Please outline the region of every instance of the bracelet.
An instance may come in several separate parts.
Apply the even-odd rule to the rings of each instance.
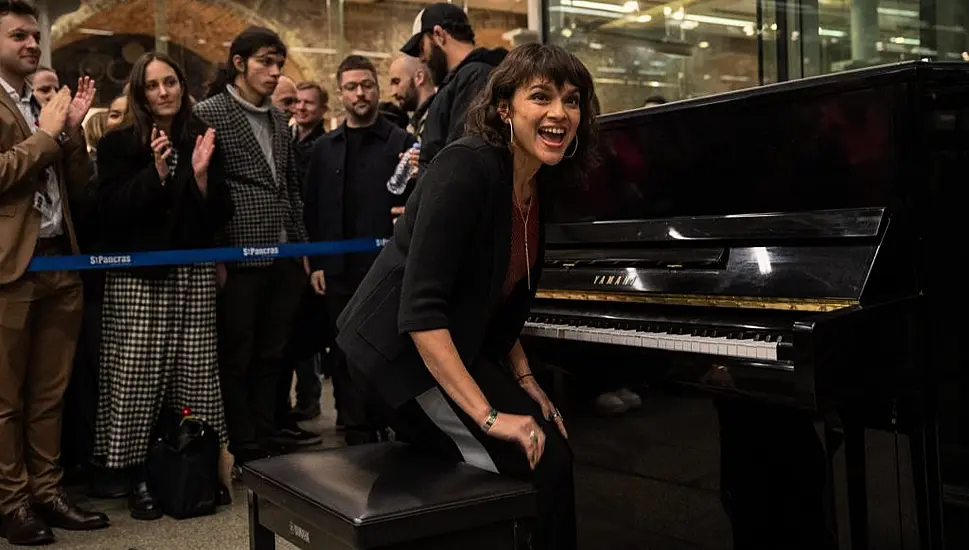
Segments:
[[[516,381],[520,383],[522,380],[528,377],[534,377],[533,373],[530,373],[530,372],[516,378]]]
[[[497,419],[498,412],[494,408],[490,408],[489,415],[483,425],[483,430],[486,434],[491,428]]]

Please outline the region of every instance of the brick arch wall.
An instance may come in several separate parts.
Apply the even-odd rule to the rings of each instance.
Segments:
[[[223,45],[251,23],[266,26],[278,32],[289,47],[304,51],[291,51],[285,73],[295,80],[314,80],[330,90],[330,112],[337,117],[343,111],[339,98],[334,92],[334,77],[340,58],[335,52],[338,36],[331,35],[331,24],[325,0],[168,0],[169,35],[173,41],[214,63],[223,63],[228,49]],[[410,35],[413,19],[422,6],[410,0],[382,0],[378,3],[351,0],[344,4],[342,27],[344,53],[355,51],[369,52],[378,69],[383,99],[389,99],[388,67],[398,49]],[[107,30],[120,34],[154,36],[154,0],[82,0],[81,8],[57,19],[52,30],[53,49],[65,48],[87,37],[79,30],[86,28]],[[501,34],[514,29],[527,27],[527,14],[490,9],[470,8],[469,16],[476,31],[478,44],[485,47],[508,46]]]
[[[105,107],[122,92],[124,83],[132,68],[131,60],[142,51],[150,51],[154,46],[154,37],[150,35],[117,34],[112,36],[90,36],[54,51],[52,57],[52,66],[57,72],[62,83],[71,83],[84,74],[95,79],[97,89],[96,106]],[[169,53],[184,69],[190,94],[197,98],[202,98],[206,90],[213,65],[210,61],[189,48],[185,48],[180,43],[176,42],[169,45]]]
[[[258,13],[237,2],[229,0],[168,0],[168,35],[171,42],[176,43],[197,53],[214,65],[225,62],[229,50],[225,45],[249,25],[259,25],[276,30],[288,46],[300,46],[304,43],[276,19]],[[76,11],[61,17],[54,23],[51,34],[54,51],[68,47],[89,37],[81,29],[96,29],[120,34],[153,36],[155,32],[154,6],[156,0],[92,0],[85,3]],[[319,78],[303,54],[294,52],[290,55],[284,73],[296,80]]]

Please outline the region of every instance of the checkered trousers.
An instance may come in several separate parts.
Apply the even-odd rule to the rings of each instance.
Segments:
[[[218,370],[215,272],[213,263],[176,267],[165,279],[143,279],[124,272],[107,271],[103,306],[101,365],[99,381],[100,396],[96,423],[95,456],[104,457],[107,468],[125,468],[145,463],[153,429],[162,407],[169,407],[179,411],[186,407],[209,423],[218,433],[222,442],[227,440]]]

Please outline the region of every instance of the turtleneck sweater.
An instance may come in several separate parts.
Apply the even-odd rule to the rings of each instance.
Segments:
[[[273,153],[273,125],[270,113],[271,104],[267,97],[262,106],[256,106],[244,99],[233,85],[227,85],[228,94],[241,106],[256,139],[272,172],[274,180],[278,183]]]

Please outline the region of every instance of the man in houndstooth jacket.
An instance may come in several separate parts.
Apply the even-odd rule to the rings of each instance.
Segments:
[[[307,242],[295,160],[285,115],[270,102],[286,59],[286,48],[277,34],[266,28],[252,27],[239,34],[231,44],[228,61],[206,99],[195,107],[197,116],[216,130],[217,150],[221,155],[236,212],[223,237],[229,246],[268,248],[287,242]],[[275,393],[284,351],[307,278],[303,262],[286,259],[261,259],[220,267],[220,356],[221,384],[231,451],[239,463],[273,453]]]

